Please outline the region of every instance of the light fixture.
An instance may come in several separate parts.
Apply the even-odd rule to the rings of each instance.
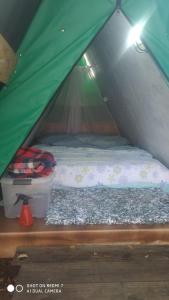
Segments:
[[[86,53],[83,55],[83,56],[85,60],[86,64],[88,68],[88,74],[90,79],[95,78],[95,73],[90,62],[88,57]]]
[[[140,44],[138,45],[142,44],[141,37],[141,36],[145,23],[141,22],[137,24],[132,28],[131,29],[128,36],[127,41],[127,47],[131,47],[132,45],[136,45]]]

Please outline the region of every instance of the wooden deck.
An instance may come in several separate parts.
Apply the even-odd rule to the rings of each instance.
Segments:
[[[149,226],[137,225],[99,225],[77,226],[67,226],[45,225],[44,220],[42,219],[36,219],[33,226],[29,229],[20,227],[16,219],[8,219],[4,217],[2,210],[0,212],[0,257],[13,257],[17,247],[22,246],[28,247],[35,246],[50,246],[65,245],[88,244],[127,244],[125,245],[134,244],[169,244],[169,225],[153,225]]]
[[[169,246],[112,246],[84,245],[84,246],[31,248],[18,249],[14,263],[21,266],[19,273],[14,284],[22,284],[24,289],[22,293],[14,293],[13,300],[24,299],[22,300],[33,299],[40,300],[44,299],[48,300],[52,299],[75,300],[144,300],[169,300]],[[41,289],[42,294],[33,294],[31,287],[28,294],[27,283],[56,284],[60,283],[64,287],[60,288],[61,293],[52,295],[49,291],[44,294],[45,287]],[[21,253],[26,253],[28,257],[23,261],[19,261],[19,257]],[[40,292],[40,288],[36,287],[35,290]]]

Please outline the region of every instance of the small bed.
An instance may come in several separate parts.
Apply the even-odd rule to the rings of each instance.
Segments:
[[[134,187],[136,188],[155,187],[168,188],[169,180],[169,170],[164,165],[154,158],[151,154],[144,150],[130,145],[128,141],[124,138],[119,136],[89,135],[82,134],[84,135],[56,135],[40,139],[36,145],[39,148],[52,153],[56,160],[57,164],[54,172],[53,187],[74,187],[78,188],[93,187],[131,188]]]

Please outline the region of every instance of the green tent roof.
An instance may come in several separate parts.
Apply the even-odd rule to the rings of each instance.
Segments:
[[[0,175],[2,173],[20,145],[21,145],[50,100],[52,96],[65,78],[75,63],[80,57],[85,49],[115,9],[115,0],[105,0],[101,1],[95,0],[77,0],[61,0],[44,0],[41,5],[19,50],[18,55],[19,59],[16,70],[11,79],[7,88],[4,88],[0,95],[0,139],[1,143],[0,150]]]
[[[0,175],[3,172],[18,148],[23,142],[44,110],[53,95],[70,71],[73,66],[79,59],[91,41],[113,13],[116,7],[116,0],[68,0],[43,0],[41,5],[30,27],[18,52],[18,63],[7,87],[3,89],[0,96]],[[132,23],[136,24],[141,21],[145,21],[142,36],[152,54],[167,77],[169,77],[169,2],[166,0],[143,0],[139,1],[131,0],[122,0],[122,10]]]

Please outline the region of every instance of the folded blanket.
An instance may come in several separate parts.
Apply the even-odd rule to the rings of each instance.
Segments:
[[[32,147],[28,148],[22,148],[18,150],[14,158],[13,162],[9,165],[8,169],[8,173],[11,177],[18,178],[34,178],[46,176],[50,175],[53,171],[53,169],[56,164],[56,162],[53,155],[49,152],[40,150],[40,149],[35,148]]]

